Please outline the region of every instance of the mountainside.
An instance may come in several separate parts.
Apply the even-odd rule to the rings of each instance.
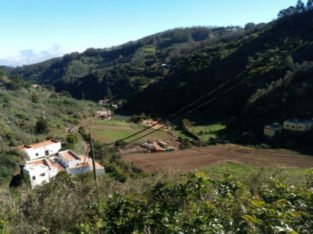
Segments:
[[[62,140],[62,142],[66,142],[66,128],[77,125],[83,117],[88,117],[94,113],[95,103],[84,101],[78,101],[65,95],[37,86],[33,87],[29,83],[17,78],[9,78],[0,74],[0,103],[1,108],[0,121],[0,187],[11,179],[12,174],[18,171],[18,163],[21,159],[18,152],[15,149],[16,145],[29,144],[43,140],[47,138],[58,139]]]
[[[106,96],[112,96],[116,99],[127,99],[136,93],[141,91],[151,84],[166,77],[170,69],[172,59],[182,54],[185,48],[192,48],[202,43],[214,44],[218,41],[230,41],[232,38],[237,37],[243,33],[242,29],[238,27],[214,28],[200,27],[196,28],[176,29],[153,35],[134,42],[130,42],[120,46],[107,49],[88,49],[83,53],[74,53],[70,54],[38,64],[17,68],[10,74],[20,76],[28,80],[33,80],[37,82],[53,84],[59,90],[68,90],[74,97],[98,100]]]
[[[124,101],[123,110],[132,113],[144,112],[159,115],[166,115],[174,112],[189,103],[202,97],[189,111],[194,114],[198,113],[204,118],[215,118],[236,117],[238,127],[248,129],[274,120],[278,121],[290,117],[310,117],[313,112],[312,93],[313,86],[312,79],[313,41],[313,10],[295,14],[288,14],[271,23],[258,25],[248,24],[244,30],[238,27],[218,28],[197,28],[172,30],[152,36],[111,49],[89,49],[81,54],[75,53],[34,65],[14,69],[11,74],[20,76],[26,79],[44,83],[53,84],[57,90],[68,90],[74,97],[97,100],[106,97]]]
[[[168,114],[203,96],[196,106],[203,116],[218,117],[225,117],[234,116],[238,117],[244,126],[249,126],[249,121],[253,127],[257,123],[262,124],[267,121],[279,120],[289,117],[305,117],[309,113],[313,113],[312,84],[313,36],[313,11],[303,13],[282,18],[267,25],[260,29],[250,30],[240,37],[228,42],[210,45],[205,43],[184,52],[182,56],[174,59],[169,77],[153,84],[130,100],[126,106],[128,110],[143,112],[161,113]]]

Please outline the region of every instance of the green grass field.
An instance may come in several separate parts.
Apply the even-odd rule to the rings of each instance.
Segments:
[[[276,178],[281,180],[289,184],[299,185],[303,185],[308,175],[313,172],[312,169],[294,168],[281,168],[257,167],[249,165],[242,164],[230,162],[216,165],[203,170],[200,170],[213,179],[219,179],[226,175],[229,175],[234,178],[237,179],[261,181],[264,181],[270,178]]]
[[[205,142],[209,141],[207,140],[216,139],[217,137],[219,132],[224,130],[226,127],[227,126],[223,123],[213,123],[209,125],[198,125],[192,126],[189,130],[195,135],[199,137],[199,139]]]
[[[209,140],[216,139],[220,136],[218,135],[223,132],[226,128],[226,123],[220,122],[212,122],[212,123],[204,125],[193,125],[189,127],[188,126],[188,131],[195,136],[197,136],[200,140],[204,142],[208,142]],[[175,128],[175,135],[179,137],[186,138],[191,138],[185,134],[181,129],[177,128]]]
[[[93,118],[86,120],[81,125],[86,128],[86,130],[90,132],[94,139],[102,143],[111,143],[121,139],[129,136],[143,129],[143,126],[132,123],[122,120],[113,119],[109,121]],[[138,139],[139,140],[135,142],[141,143],[149,140],[173,140],[171,135],[164,131],[157,131],[153,133],[152,132],[154,130],[149,130],[125,141],[128,142],[135,140],[139,137],[143,137],[142,139]],[[148,133],[152,133],[151,135],[145,136]]]

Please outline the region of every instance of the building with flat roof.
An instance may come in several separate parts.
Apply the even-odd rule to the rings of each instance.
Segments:
[[[61,163],[65,168],[66,172],[71,175],[75,175],[84,173],[89,172],[93,170],[92,159],[87,156],[83,155],[79,155],[74,152],[70,150],[65,150],[67,151],[62,151],[58,153],[58,156]],[[99,163],[95,162],[96,169],[96,173],[99,175],[105,173],[104,167],[99,164]]]
[[[274,124],[264,126],[264,135],[270,138],[274,137],[281,134],[282,130],[282,128],[281,124],[277,123],[272,123]]]
[[[26,164],[23,170],[29,177],[31,186],[33,188],[50,182],[52,178],[53,178],[59,173],[63,171],[65,171],[65,169],[54,157],[47,159],[49,158],[42,159],[26,162]]]
[[[83,155],[79,155],[74,152],[70,150],[61,151],[61,142],[49,140],[31,145],[24,145],[17,147],[21,150],[25,152],[28,156],[30,160],[26,159],[26,163],[23,169],[23,172],[28,175],[30,179],[31,187],[34,188],[40,185],[48,183],[60,172],[65,172],[70,175],[75,175],[93,171],[93,164],[92,159],[87,156]],[[105,168],[95,161],[95,167],[97,175],[105,174]]]
[[[291,119],[284,121],[283,126],[283,128],[286,130],[298,132],[303,132],[310,131],[312,128],[312,120],[303,119],[305,120],[297,119]]]
[[[50,140],[46,140],[48,141],[39,142],[34,144],[28,145],[23,145],[18,147],[18,149],[26,153],[29,158],[29,160],[35,160],[41,158],[46,157],[57,154],[61,149],[62,148],[61,143],[60,141]]]

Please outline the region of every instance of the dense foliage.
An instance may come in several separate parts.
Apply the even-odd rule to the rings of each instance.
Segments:
[[[236,27],[215,28],[199,27],[194,28],[178,29],[171,30],[153,35],[134,42],[130,42],[120,46],[107,49],[88,49],[83,53],[74,53],[66,55],[62,58],[53,59],[42,63],[29,66],[25,66],[12,70],[11,74],[24,77],[25,79],[54,84],[58,90],[68,90],[74,97],[98,100],[106,96],[118,99],[126,99],[138,92],[144,89],[151,84],[167,76],[174,58],[183,54],[185,48],[192,48],[203,43],[213,44],[219,41],[229,41],[233,38],[237,37],[243,33],[243,29]]]
[[[236,179],[226,175],[218,179],[212,179],[204,172],[197,172],[185,176],[175,177],[170,180],[168,176],[147,177],[135,180],[130,180],[122,184],[113,181],[107,178],[99,178],[100,184],[96,190],[90,178],[84,177],[73,179],[61,174],[54,182],[34,191],[27,191],[21,187],[15,194],[24,194],[10,201],[1,200],[0,223],[0,230],[12,233],[168,233],[311,233],[313,226],[313,208],[312,174],[308,174],[307,182],[292,184],[285,182],[279,174],[257,173],[245,179]]]

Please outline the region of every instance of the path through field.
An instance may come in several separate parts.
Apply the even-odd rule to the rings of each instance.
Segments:
[[[257,149],[239,146],[237,145],[218,145],[204,148],[196,148],[187,150],[168,153],[135,154],[125,155],[122,156],[124,160],[131,163],[147,172],[174,171],[188,171],[198,169],[225,162],[230,162],[241,163],[255,166],[266,167],[285,167],[308,168],[313,167],[313,156],[304,155],[297,152],[286,150],[275,150]]]

